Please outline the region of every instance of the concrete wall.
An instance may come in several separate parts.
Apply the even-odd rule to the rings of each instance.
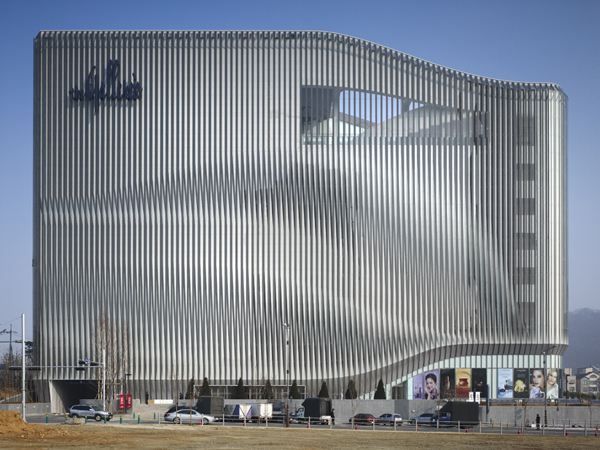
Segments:
[[[26,403],[26,415],[45,414],[51,414],[51,403]],[[0,404],[0,410],[9,411],[15,411],[22,412],[22,404]]]
[[[336,423],[348,423],[352,416],[353,408],[355,413],[370,413],[377,417],[385,413],[399,413],[405,421],[423,413],[436,412],[438,404],[434,400],[355,400],[353,405],[353,400],[332,400],[332,406],[335,410]],[[544,414],[544,406],[530,406],[526,409],[520,405],[492,405],[488,415],[483,402],[480,408],[480,421],[500,424],[521,425],[525,419],[525,425],[533,424],[538,413],[543,421]],[[560,406],[558,410],[555,406],[547,406],[548,426],[591,426],[600,425],[600,406]],[[163,414],[172,404],[140,404],[139,399],[134,399],[133,409],[126,412],[114,412],[118,414],[126,414],[134,412],[145,415]],[[27,414],[44,414],[52,412],[49,403],[27,404]],[[224,405],[257,402],[255,399],[238,400],[225,398]],[[293,415],[302,404],[304,400],[290,400],[290,410]],[[0,410],[12,410],[21,411],[21,404],[12,404],[8,405],[0,405]],[[81,399],[78,403],[102,406],[102,400],[95,400]],[[275,408],[285,402],[278,400],[273,402]],[[189,404],[189,400],[179,400],[179,404]]]
[[[593,427],[600,425],[600,407],[596,406],[591,407],[585,406],[560,406],[558,410],[555,406],[547,406],[548,425],[562,426],[564,424],[567,426],[590,426],[590,422]],[[491,406],[487,421],[492,420],[494,424],[504,423],[508,423],[514,426],[516,420],[517,425],[525,423],[527,426],[535,422],[537,413],[539,414],[543,424],[544,412],[544,406],[533,406],[525,408],[521,406],[509,405],[505,406]],[[485,420],[485,406],[480,409],[483,415],[481,420]]]
[[[424,413],[436,413],[437,405],[436,401],[420,400],[354,400],[354,413],[370,413],[377,417],[385,413],[397,413],[401,415],[404,421]],[[524,419],[527,426],[534,422],[538,413],[542,421],[544,416],[544,406],[530,406],[525,409],[523,406],[507,405],[492,405],[487,416],[485,404],[481,404],[480,411],[480,421],[485,422],[491,421],[496,424],[502,423],[523,424]],[[593,426],[600,425],[600,407],[576,406],[560,406],[558,410],[555,406],[547,406],[548,425],[562,426],[564,424],[568,426]],[[336,423],[348,422],[352,416],[353,406],[351,400],[333,400],[332,405],[335,410]]]
[[[352,416],[352,411],[356,414],[361,413],[370,413],[377,417],[386,413],[398,413],[405,421],[422,413],[435,412],[437,405],[435,401],[431,400],[358,400],[332,400],[332,406],[335,410],[336,423],[349,422]]]

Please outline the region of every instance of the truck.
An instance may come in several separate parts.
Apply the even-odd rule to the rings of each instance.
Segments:
[[[204,396],[200,396],[197,401],[196,405],[194,409],[199,413],[204,414],[211,415],[218,419],[222,418],[224,414],[224,399],[221,397]]]
[[[452,401],[446,403],[440,410],[436,419],[431,422],[431,426],[437,426],[439,420],[439,426],[458,426],[460,422],[460,427],[463,428],[470,426],[475,426],[479,424],[479,404],[475,402],[462,402]]]
[[[232,421],[241,421],[245,419],[247,421],[255,421],[268,419],[272,421],[273,411],[273,403],[262,403],[250,402],[252,403],[240,404],[235,404],[225,405],[224,410],[224,414],[225,420]]]
[[[251,405],[247,404],[232,404],[224,406],[224,416],[225,420],[234,421],[245,420],[243,419],[250,420],[251,418]]]
[[[296,414],[290,414],[290,421],[301,422],[309,422],[328,424],[331,422],[332,418],[331,414],[332,410],[331,404],[331,400],[317,397],[318,398],[308,398],[302,403],[302,407],[298,408]]]
[[[260,419],[262,420],[267,419],[272,420],[273,414],[273,403],[250,403],[251,411],[251,420],[256,420]]]

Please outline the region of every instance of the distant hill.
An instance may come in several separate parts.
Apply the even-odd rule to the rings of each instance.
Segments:
[[[600,364],[600,310],[594,310],[586,308],[569,312],[569,346],[563,357],[563,364],[565,368],[577,368],[586,367],[593,364],[596,365]]]

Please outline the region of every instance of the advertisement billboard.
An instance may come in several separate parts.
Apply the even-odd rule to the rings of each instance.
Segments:
[[[546,398],[551,399],[556,399],[560,398],[561,391],[560,386],[562,379],[562,377],[559,369],[555,368],[549,368],[546,374],[546,384],[547,388],[546,393],[547,393]]]
[[[479,392],[481,398],[487,398],[487,369],[476,368],[471,370],[472,376],[472,392]]]
[[[471,368],[456,368],[456,398],[469,398],[469,394],[471,391]]]
[[[501,368],[503,369],[498,369],[498,398],[513,398],[513,369]]]
[[[521,369],[514,369],[513,376],[514,383],[513,388],[513,398],[529,398],[529,369]]]
[[[425,372],[423,381],[424,385],[424,399],[439,399],[439,372],[440,371],[436,370]]]
[[[447,399],[451,399],[456,397],[455,381],[455,369],[440,369],[440,383],[439,383],[441,390],[441,398]]]
[[[423,374],[419,374],[413,378],[413,399],[423,399],[424,392],[423,391]]]
[[[529,397],[530,398],[534,398],[543,399],[545,396],[544,388],[545,384],[545,377],[543,369],[538,368],[536,369],[531,369],[530,372]]]

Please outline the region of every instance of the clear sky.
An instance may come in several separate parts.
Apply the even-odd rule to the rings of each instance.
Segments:
[[[569,310],[600,307],[600,0],[493,1],[477,0],[427,1],[378,0],[314,1],[256,0],[210,1],[134,1],[0,0],[0,208],[0,331],[11,326],[20,333],[20,314],[27,314],[26,338],[32,339],[32,200],[33,40],[40,30],[318,30],[336,32],[365,39],[441,65],[482,76],[515,81],[558,83],[569,97],[569,215]]]

